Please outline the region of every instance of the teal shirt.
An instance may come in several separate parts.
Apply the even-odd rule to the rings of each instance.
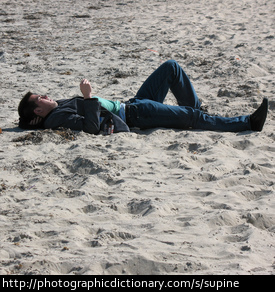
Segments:
[[[106,109],[115,114],[119,116],[120,108],[121,108],[120,103],[119,101],[113,101],[107,100],[97,96],[92,96],[93,98],[97,98],[100,103],[101,103],[102,107],[106,108]]]

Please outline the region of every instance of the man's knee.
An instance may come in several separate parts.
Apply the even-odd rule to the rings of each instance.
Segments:
[[[169,60],[163,63],[162,66],[167,74],[171,76],[173,76],[173,78],[178,74],[179,70],[178,71],[179,66],[177,62],[175,60],[171,59],[172,60]]]
[[[164,63],[166,66],[173,67],[174,69],[175,66],[179,66],[178,65],[177,61],[176,61],[172,59],[170,60],[169,60]]]

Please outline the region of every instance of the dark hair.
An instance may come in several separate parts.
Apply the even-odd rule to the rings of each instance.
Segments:
[[[19,127],[26,129],[42,128],[41,127],[42,125],[40,124],[33,126],[29,124],[31,121],[32,120],[38,116],[34,113],[34,111],[37,106],[35,102],[33,101],[29,101],[30,96],[34,93],[30,92],[28,92],[22,99],[19,104],[18,109],[18,113],[20,118],[19,121]]]

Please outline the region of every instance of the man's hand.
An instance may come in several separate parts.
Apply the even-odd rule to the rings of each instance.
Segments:
[[[80,89],[83,95],[84,99],[88,99],[92,97],[91,96],[92,88],[90,83],[87,79],[83,79],[80,84]]]
[[[42,118],[41,117],[37,117],[35,118],[29,122],[29,125],[34,126],[39,124],[42,120]]]

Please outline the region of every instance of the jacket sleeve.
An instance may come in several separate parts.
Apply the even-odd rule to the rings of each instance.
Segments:
[[[83,131],[92,134],[98,134],[100,130],[100,107],[101,105],[97,98],[93,98],[91,99],[86,99],[84,100],[85,114],[83,121]]]
[[[84,116],[71,112],[56,112],[48,117],[44,123],[44,127],[53,129],[59,127],[69,128],[72,130],[83,131],[92,134],[98,134],[100,130],[100,105],[99,101],[96,98],[84,99]]]

